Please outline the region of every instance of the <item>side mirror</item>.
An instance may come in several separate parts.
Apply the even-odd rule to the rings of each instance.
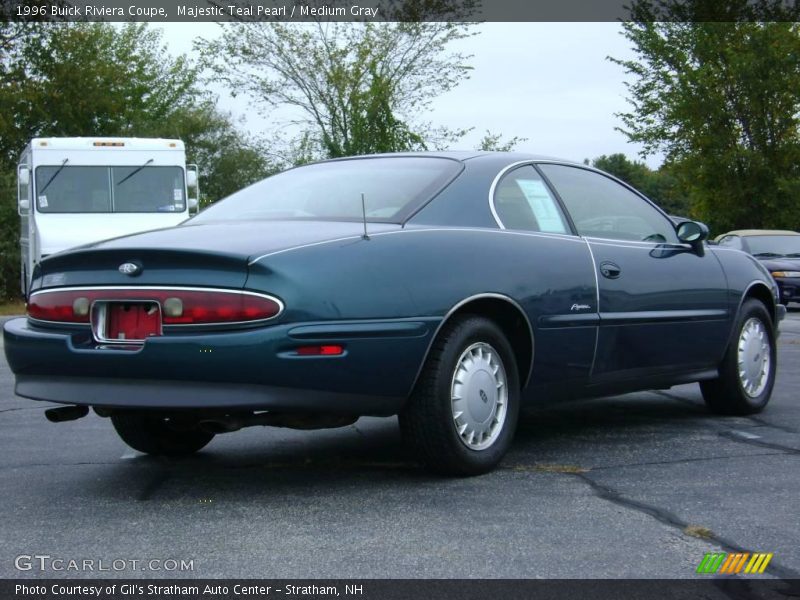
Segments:
[[[18,168],[18,181],[20,186],[25,186],[29,185],[30,181],[30,171],[26,165],[20,165]]]
[[[18,204],[19,211],[24,212],[25,212],[29,211],[30,207],[30,201],[27,199],[19,199]]]
[[[705,224],[694,221],[684,221],[676,226],[676,231],[678,239],[683,243],[691,245],[694,251],[700,256],[704,256],[704,242],[709,238],[709,229]]]
[[[197,198],[189,198],[188,201],[188,207],[190,211],[197,209],[199,204]]]
[[[198,177],[197,175],[197,171],[193,169],[187,169],[186,173],[187,181],[187,187],[193,188],[197,186],[197,181]]]

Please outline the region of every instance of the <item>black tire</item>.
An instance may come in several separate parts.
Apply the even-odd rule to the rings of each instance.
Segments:
[[[758,413],[763,410],[769,401],[774,385],[777,361],[775,334],[772,320],[763,303],[754,299],[747,299],[743,304],[737,317],[732,339],[720,366],[718,378],[700,382],[702,394],[707,405],[712,412],[725,415],[746,415]],[[746,391],[739,373],[738,357],[740,339],[743,329],[754,318],[762,324],[765,333],[770,354],[770,361],[763,390],[756,394],[751,395]]]
[[[479,475],[492,470],[501,460],[511,445],[518,421],[520,389],[518,371],[513,351],[503,332],[491,321],[482,317],[467,315],[446,323],[435,340],[411,397],[398,417],[404,441],[429,470],[442,474],[460,476]],[[495,350],[505,373],[506,403],[504,420],[484,443],[490,443],[487,448],[475,449],[469,447],[457,430],[451,399],[451,390],[459,361],[468,349],[474,348],[476,344],[486,344]],[[492,419],[502,410],[493,402]],[[483,387],[478,384],[480,398],[487,402]]]
[[[154,412],[136,412],[132,411],[113,414],[111,420],[116,432],[127,445],[140,452],[153,455],[174,456],[188,455],[197,452],[208,444],[213,439],[214,434],[195,428],[182,427],[172,423],[168,416]]]

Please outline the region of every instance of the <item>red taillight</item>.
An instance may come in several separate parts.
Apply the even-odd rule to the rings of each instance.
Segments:
[[[109,288],[105,289],[78,289],[34,292],[29,299],[27,310],[29,317],[37,320],[70,323],[90,323],[91,312],[88,308],[98,302],[131,302],[150,301],[159,303],[162,308],[163,325],[194,325],[244,322],[270,319],[278,315],[284,307],[279,300],[265,295],[235,291],[170,288]]]
[[[304,346],[296,348],[296,354],[300,356],[338,356],[344,354],[344,348],[340,345],[320,345],[318,346]]]

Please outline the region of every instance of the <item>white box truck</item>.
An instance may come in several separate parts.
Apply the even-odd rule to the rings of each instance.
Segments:
[[[78,137],[74,138],[34,138],[22,153],[18,166],[18,209],[21,219],[20,243],[21,253],[21,291],[26,298],[34,266],[45,256],[80,245],[142,231],[174,226],[186,219],[197,210],[199,196],[197,166],[186,164],[184,143],[176,139]]]

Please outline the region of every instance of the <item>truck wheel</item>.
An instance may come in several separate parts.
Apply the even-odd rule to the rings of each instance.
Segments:
[[[737,319],[733,338],[720,365],[718,378],[700,383],[702,393],[707,406],[715,413],[729,415],[746,415],[761,412],[770,399],[775,379],[777,353],[772,321],[764,305],[757,300],[749,299],[743,303]]]
[[[462,476],[477,475],[490,471],[499,463],[511,445],[516,427],[519,409],[519,382],[517,366],[511,347],[501,330],[490,320],[472,315],[455,319],[444,326],[433,345],[413,394],[399,416],[403,438],[429,470],[443,474]]]
[[[198,451],[208,444],[215,435],[198,429],[187,429],[183,427],[176,427],[167,416],[157,413],[132,411],[116,413],[111,416],[112,423],[117,433],[126,444],[137,451],[153,455],[178,456],[191,454]]]

